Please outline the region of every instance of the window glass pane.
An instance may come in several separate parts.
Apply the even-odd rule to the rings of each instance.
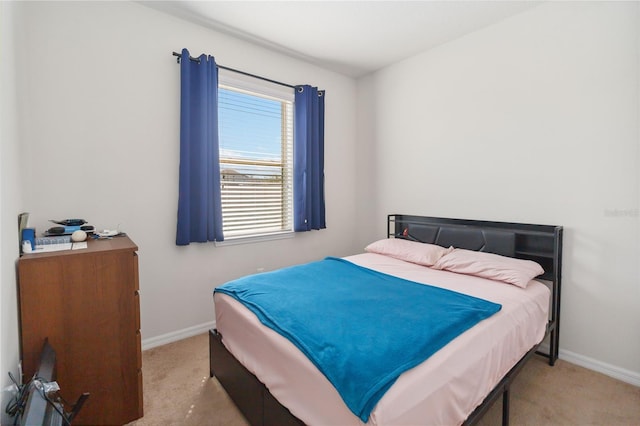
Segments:
[[[281,109],[281,102],[250,95],[232,90],[219,88],[220,155],[225,157],[261,159],[271,161],[282,161],[281,143],[282,139],[281,124],[282,120]]]
[[[223,226],[225,237],[251,236],[292,230],[291,198],[292,132],[292,102],[224,85],[219,88],[219,123]]]

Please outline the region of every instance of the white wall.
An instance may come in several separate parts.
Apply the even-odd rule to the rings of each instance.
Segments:
[[[81,216],[99,229],[120,227],[139,245],[142,329],[143,343],[182,330],[206,325],[214,320],[212,288],[241,275],[317,259],[330,255],[348,255],[360,249],[350,231],[355,210],[355,103],[356,85],[354,80],[186,22],[133,2],[26,2],[18,5],[24,12],[19,43],[21,116],[25,116],[22,141],[27,151],[24,166],[30,170],[25,181],[25,209],[30,211],[38,232],[50,227],[46,220]],[[194,56],[204,53],[215,55],[217,63],[292,84],[307,83],[326,89],[326,130],[325,134],[327,229],[300,234],[290,239],[215,248],[214,243],[175,246],[179,142],[179,67],[171,53],[187,47]]]
[[[640,384],[640,346],[639,201],[639,105],[638,4],[621,2],[564,2],[544,5],[394,65],[358,81],[358,106],[369,114],[369,120],[360,118],[360,124],[374,129],[359,129],[362,145],[370,144],[376,153],[375,166],[369,169],[379,198],[373,214],[380,223],[386,213],[397,213],[563,225],[565,230],[560,356],[599,365]]]
[[[13,43],[16,28],[14,24],[17,14],[11,2],[0,2],[0,170],[0,386],[3,390],[11,383],[8,372],[19,378],[18,369],[19,352],[17,295],[15,262],[19,255],[17,217],[21,210],[22,204],[19,162],[19,156],[17,102],[15,87],[16,70],[15,51]],[[2,391],[0,402],[0,424],[11,423],[4,411],[11,393]]]
[[[639,124],[638,7],[632,3],[563,3],[543,6],[417,56],[360,80],[357,89],[353,80],[185,22],[135,3],[27,2],[11,5],[2,1],[2,109],[0,183],[2,324],[0,373],[15,371],[18,354],[14,261],[17,256],[15,222],[17,213],[28,209],[39,232],[48,227],[47,218],[83,217],[99,228],[120,226],[139,244],[143,340],[149,341],[213,321],[211,294],[213,286],[263,267],[268,270],[329,255],[344,255],[359,251],[371,239],[384,237],[386,213],[402,213],[565,225],[566,230],[561,355],[601,362],[629,376],[640,377],[639,250]],[[219,63],[291,83],[311,83],[327,90],[326,150],[327,230],[299,235],[294,239],[227,247],[199,244],[183,247],[174,246],[178,163],[179,70],[170,52],[183,48],[215,55]],[[16,86],[17,98],[4,89]],[[10,64],[18,64],[15,76]]]

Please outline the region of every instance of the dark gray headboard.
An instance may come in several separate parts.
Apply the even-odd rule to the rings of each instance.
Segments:
[[[395,234],[395,238],[402,238],[425,243],[436,244],[445,247],[451,247],[462,248],[475,251],[480,251],[493,253],[511,257],[515,256],[515,233],[489,229],[482,229],[466,227],[461,227],[445,225],[438,225],[403,222],[403,226],[400,232]]]
[[[533,260],[539,263],[544,269],[545,273],[541,278],[552,281],[559,280],[561,271],[562,227],[556,226],[469,220],[393,214],[388,216],[388,237],[401,238],[448,247],[452,246],[458,248],[493,253],[516,258]]]

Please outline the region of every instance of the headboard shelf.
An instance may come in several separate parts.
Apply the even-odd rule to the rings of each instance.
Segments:
[[[549,253],[545,251],[525,250],[515,250],[515,253],[519,255],[527,256],[542,257],[551,257],[553,256],[549,256]]]

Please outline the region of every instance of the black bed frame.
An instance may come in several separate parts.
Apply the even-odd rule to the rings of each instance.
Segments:
[[[509,422],[510,386],[527,361],[536,354],[548,358],[549,365],[553,366],[558,357],[562,258],[562,226],[556,226],[442,218],[394,214],[388,216],[387,237],[401,238],[428,243],[487,252],[536,261],[544,268],[545,273],[539,278],[550,282],[552,298],[546,333],[549,338],[549,352],[540,351],[538,345],[525,354],[503,378],[469,417],[465,420],[464,425],[475,425],[502,395],[502,424],[506,426]],[[300,425],[305,424],[294,416],[272,396],[268,389],[227,350],[223,343],[223,336],[214,329],[209,332],[210,352],[210,376],[216,377],[251,425]]]

